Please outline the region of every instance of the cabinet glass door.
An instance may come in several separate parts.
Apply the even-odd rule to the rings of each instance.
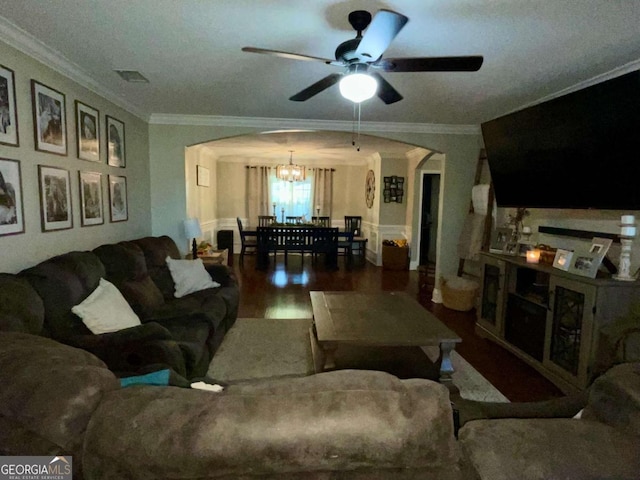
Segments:
[[[560,286],[556,286],[553,312],[552,331],[550,350],[550,357],[551,361],[573,375],[577,375],[580,357],[580,348],[582,339],[585,298],[584,294]]]
[[[481,318],[495,326],[497,322],[497,315],[500,287],[500,282],[501,272],[499,267],[494,265],[485,264],[484,268],[483,287],[481,307]]]
[[[557,276],[553,276],[550,282],[550,293],[553,297],[547,321],[549,332],[545,365],[572,384],[578,385],[582,388],[586,386],[589,372],[589,356],[592,348],[593,336],[593,327],[597,287],[586,283]]]
[[[503,323],[502,319],[505,300],[504,293],[506,265],[504,261],[487,256],[482,256],[482,280],[480,296],[480,304],[477,310],[478,324],[482,326],[487,330],[497,335],[501,335],[503,327]]]

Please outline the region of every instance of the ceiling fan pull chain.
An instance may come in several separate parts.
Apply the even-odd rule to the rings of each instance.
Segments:
[[[352,146],[356,146],[356,103],[353,103],[352,127]]]
[[[357,133],[357,146],[356,146],[358,153],[360,150],[360,139],[361,119],[361,103],[357,103],[358,113],[358,117],[357,124],[358,122]]]

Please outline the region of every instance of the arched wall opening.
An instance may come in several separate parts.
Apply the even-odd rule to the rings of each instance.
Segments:
[[[186,254],[190,243],[184,233],[183,222],[187,215],[187,198],[194,192],[187,193],[187,186],[196,183],[196,175],[187,168],[185,159],[198,150],[188,150],[218,139],[241,139],[244,134],[260,135],[260,122],[237,125],[186,122],[182,124],[153,123],[149,124],[151,218],[153,235],[169,235]],[[367,139],[378,139],[372,134],[382,134],[387,141],[394,141],[408,145],[416,151],[442,152],[446,159],[446,170],[442,211],[441,250],[438,260],[440,272],[455,273],[458,265],[456,246],[468,207],[478,155],[482,140],[477,129],[462,126],[458,128],[433,126],[421,126],[410,129],[387,128],[373,125],[362,127],[361,151],[366,151]],[[414,205],[382,203],[382,211],[373,209],[368,220],[373,226],[369,242],[370,260],[378,265],[381,253],[380,244],[383,238],[400,238],[404,235],[411,239],[413,268],[417,265],[414,234],[418,220]],[[209,195],[215,195],[210,220],[213,229],[236,228],[235,215],[221,212],[223,205],[216,200],[220,197],[237,195],[242,186],[220,180],[228,174],[219,168],[222,164],[215,159],[216,167],[211,167]],[[367,166],[375,171],[377,180],[387,174],[407,175],[405,196],[408,202],[415,197],[415,168],[399,167],[408,163],[397,162],[398,156],[381,151],[381,155],[369,156]],[[364,205],[364,188],[366,173],[364,168],[360,179],[350,182],[348,191],[353,190],[353,204]],[[413,166],[417,166],[426,155],[417,153],[411,160]],[[345,128],[346,139],[343,146],[352,148],[350,130]],[[277,126],[275,121],[263,125],[273,131]],[[229,190],[226,194],[216,187],[222,184]],[[279,146],[280,152],[287,151],[286,144]],[[379,189],[375,200],[381,202]],[[401,208],[400,213],[395,212],[395,208]],[[298,127],[306,127],[303,121]],[[322,129],[312,133],[324,133]],[[318,128],[310,123],[309,128]],[[264,144],[262,150],[268,150]]]
[[[205,240],[215,246],[218,230],[234,230],[234,251],[238,251],[240,244],[235,217],[240,217],[244,225],[255,225],[256,219],[247,218],[246,167],[251,166],[273,166],[287,161],[292,150],[295,162],[308,168],[321,167],[334,169],[332,226],[344,227],[344,215],[360,215],[363,219],[363,234],[368,238],[366,256],[370,262],[381,266],[381,243],[383,239],[406,238],[412,245],[411,268],[416,268],[413,228],[414,208],[421,191],[413,186],[416,172],[423,159],[438,154],[442,164],[444,156],[426,148],[370,135],[361,135],[358,149],[352,145],[352,135],[348,132],[279,131],[257,134],[242,135],[192,145],[185,149],[185,180],[186,216],[200,219]],[[383,193],[383,179],[393,175],[404,178],[405,192],[401,202],[385,201]],[[370,170],[376,178],[373,206],[368,207],[365,200],[365,180]],[[208,178],[208,185],[203,185],[202,177]]]

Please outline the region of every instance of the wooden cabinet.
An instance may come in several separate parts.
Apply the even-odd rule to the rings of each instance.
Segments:
[[[591,373],[597,353],[598,331],[602,326],[612,322],[627,312],[632,303],[640,301],[640,282],[620,282],[607,278],[592,279],[578,276],[541,264],[527,264],[524,258],[488,253],[482,253],[481,299],[476,329],[479,334],[498,343],[534,367],[568,394],[586,388],[591,380]]]

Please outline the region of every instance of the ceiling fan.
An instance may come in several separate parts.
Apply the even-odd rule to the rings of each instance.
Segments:
[[[314,61],[345,68],[344,73],[332,73],[289,98],[294,101],[305,101],[339,82],[341,94],[346,98],[358,103],[376,95],[386,104],[391,104],[403,99],[402,95],[375,70],[386,72],[435,72],[478,71],[483,62],[483,56],[427,57],[399,58],[381,58],[384,52],[408,21],[408,17],[393,11],[382,9],[377,12],[373,18],[369,12],[362,10],[352,11],[347,18],[357,33],[356,37],[340,44],[335,51],[336,60],[274,50],[251,47],[241,48],[246,52],[265,54],[296,60]]]

